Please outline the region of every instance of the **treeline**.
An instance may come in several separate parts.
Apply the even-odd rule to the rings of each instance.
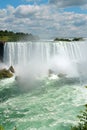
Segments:
[[[30,33],[31,34],[20,32],[16,32],[16,33],[12,31],[4,30],[6,31],[0,30],[0,41],[8,42],[19,41],[32,41],[39,40],[39,37],[37,36],[35,36]]]
[[[83,41],[83,38],[81,37],[76,38],[78,37],[70,39],[66,38],[55,38],[54,41],[64,41],[68,42],[77,41]]]

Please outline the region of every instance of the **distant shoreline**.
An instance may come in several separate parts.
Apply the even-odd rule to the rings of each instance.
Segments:
[[[81,41],[85,40],[81,37],[77,37],[75,38],[70,39],[68,38],[55,38],[54,41],[65,41],[69,42],[76,41]]]

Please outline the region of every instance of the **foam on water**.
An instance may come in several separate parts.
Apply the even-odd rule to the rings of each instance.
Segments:
[[[60,85],[58,80],[52,80],[46,79],[42,81],[41,81],[40,85],[35,89],[35,88],[30,89],[23,93],[23,92],[16,95],[16,93],[11,97],[8,98],[8,100],[6,100],[0,104],[0,123],[4,125],[6,130],[13,129],[15,125],[17,126],[18,130],[33,130],[31,129],[40,130],[46,130],[44,129],[51,130],[70,130],[70,127],[73,125],[77,124],[78,120],[76,116],[80,113],[81,110],[83,110],[83,105],[87,103],[87,90],[86,88],[81,86],[78,84],[73,85],[73,84],[68,85],[67,83],[65,84]],[[11,86],[8,88],[11,88],[12,84]]]

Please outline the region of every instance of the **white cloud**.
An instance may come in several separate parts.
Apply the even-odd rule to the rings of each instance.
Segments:
[[[41,2],[43,0],[24,0],[27,2],[33,2],[38,3],[36,2]]]
[[[14,13],[15,17],[27,17],[32,15],[36,15],[34,14],[40,10],[40,8],[37,4],[36,6],[32,5],[33,6],[29,5],[21,5],[16,8]]]
[[[1,18],[5,17],[7,13],[5,9],[0,9],[0,18]]]
[[[85,14],[77,14],[73,12],[61,12],[55,9],[56,8],[51,8],[51,6],[41,5],[21,5],[15,8],[11,6],[10,6],[5,9],[1,9],[0,12],[0,29],[6,30],[5,29],[16,31],[16,32],[19,31],[30,33],[38,35],[42,37],[54,37],[59,36],[63,37],[70,36],[68,37],[77,36],[86,36],[87,34],[87,15]]]
[[[53,4],[59,7],[64,7],[62,8],[69,6],[81,6],[87,4],[87,0],[60,0],[62,1],[56,0],[49,0],[49,3],[52,4]]]

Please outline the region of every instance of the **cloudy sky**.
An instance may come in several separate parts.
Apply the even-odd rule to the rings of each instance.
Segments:
[[[87,0],[0,0],[0,30],[7,30],[17,32],[33,33],[32,34],[40,36],[42,38],[53,38],[57,36],[58,37],[77,37],[81,36],[83,37],[87,37]]]

